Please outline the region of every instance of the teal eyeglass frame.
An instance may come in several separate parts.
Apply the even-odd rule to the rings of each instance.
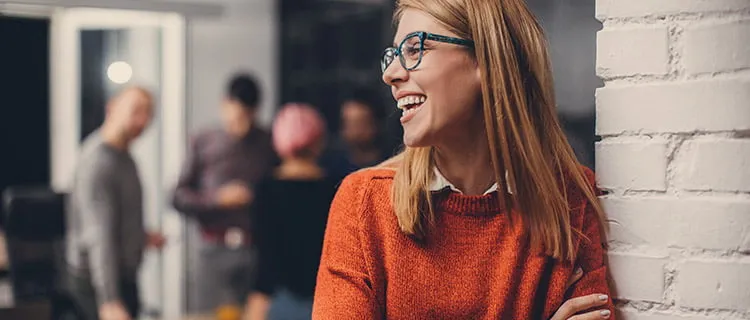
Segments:
[[[424,41],[429,40],[454,44],[471,48],[474,48],[474,42],[470,40],[446,36],[420,31],[408,33],[400,43],[398,47],[389,47],[384,50],[381,60],[381,72],[384,72],[397,56],[403,68],[408,71],[416,69],[421,63],[424,52]],[[406,67],[406,62],[401,50],[406,41],[416,35],[419,39],[419,56],[415,65],[411,67]]]

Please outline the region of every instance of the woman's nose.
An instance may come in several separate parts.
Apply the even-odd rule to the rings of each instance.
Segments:
[[[408,80],[408,71],[403,68],[397,59],[394,59],[386,68],[383,73],[382,78],[383,82],[388,85],[392,85],[397,82],[402,82]]]

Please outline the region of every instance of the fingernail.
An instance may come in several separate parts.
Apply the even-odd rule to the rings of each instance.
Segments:
[[[578,268],[575,273],[578,274],[582,273],[583,272],[581,268]]]
[[[600,295],[598,298],[602,301],[606,301],[608,298],[608,296],[606,295]]]
[[[600,311],[600,313],[603,317],[607,318],[609,317],[611,312],[608,310],[604,310]]]

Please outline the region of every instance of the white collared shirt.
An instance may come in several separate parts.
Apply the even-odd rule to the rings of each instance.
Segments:
[[[446,188],[450,188],[452,191],[457,192],[463,194],[463,192],[456,187],[446,179],[438,169],[437,167],[433,167],[433,179],[430,186],[430,191],[440,191]],[[483,195],[489,194],[498,190],[498,185],[496,181],[490,188],[485,191]],[[508,186],[508,192],[512,194],[512,191],[510,190],[510,186]]]

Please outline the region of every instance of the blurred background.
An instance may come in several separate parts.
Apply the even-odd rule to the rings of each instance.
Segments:
[[[392,14],[395,0],[238,0],[174,1],[118,0],[52,1],[0,0],[0,129],[1,143],[0,188],[5,194],[0,222],[0,234],[5,234],[0,253],[0,319],[34,319],[30,312],[51,312],[50,283],[34,275],[55,270],[43,263],[55,255],[64,231],[55,209],[25,221],[13,215],[12,209],[22,212],[25,207],[12,199],[38,196],[54,208],[59,195],[68,192],[81,141],[103,122],[105,102],[118,90],[136,83],[155,93],[156,109],[153,123],[132,148],[144,188],[145,224],[163,233],[168,241],[163,251],[146,253],[140,280],[145,319],[177,319],[194,313],[196,268],[200,236],[193,221],[177,214],[168,201],[187,151],[188,136],[220,124],[220,108],[227,82],[238,71],[254,75],[262,91],[258,119],[261,126],[268,127],[280,105],[289,102],[306,102],[316,107],[326,120],[329,140],[339,142],[344,125],[342,106],[356,96],[370,104],[381,156],[391,156],[401,145],[400,115],[388,88],[381,81],[379,61],[383,49],[393,41]],[[528,0],[547,32],[551,46],[559,114],[581,163],[594,168],[594,89],[603,85],[595,74],[596,33],[602,26],[594,17],[594,0]],[[29,270],[40,267],[30,276],[18,270]],[[33,194],[48,187],[51,193]],[[29,223],[38,227],[23,229]]]

